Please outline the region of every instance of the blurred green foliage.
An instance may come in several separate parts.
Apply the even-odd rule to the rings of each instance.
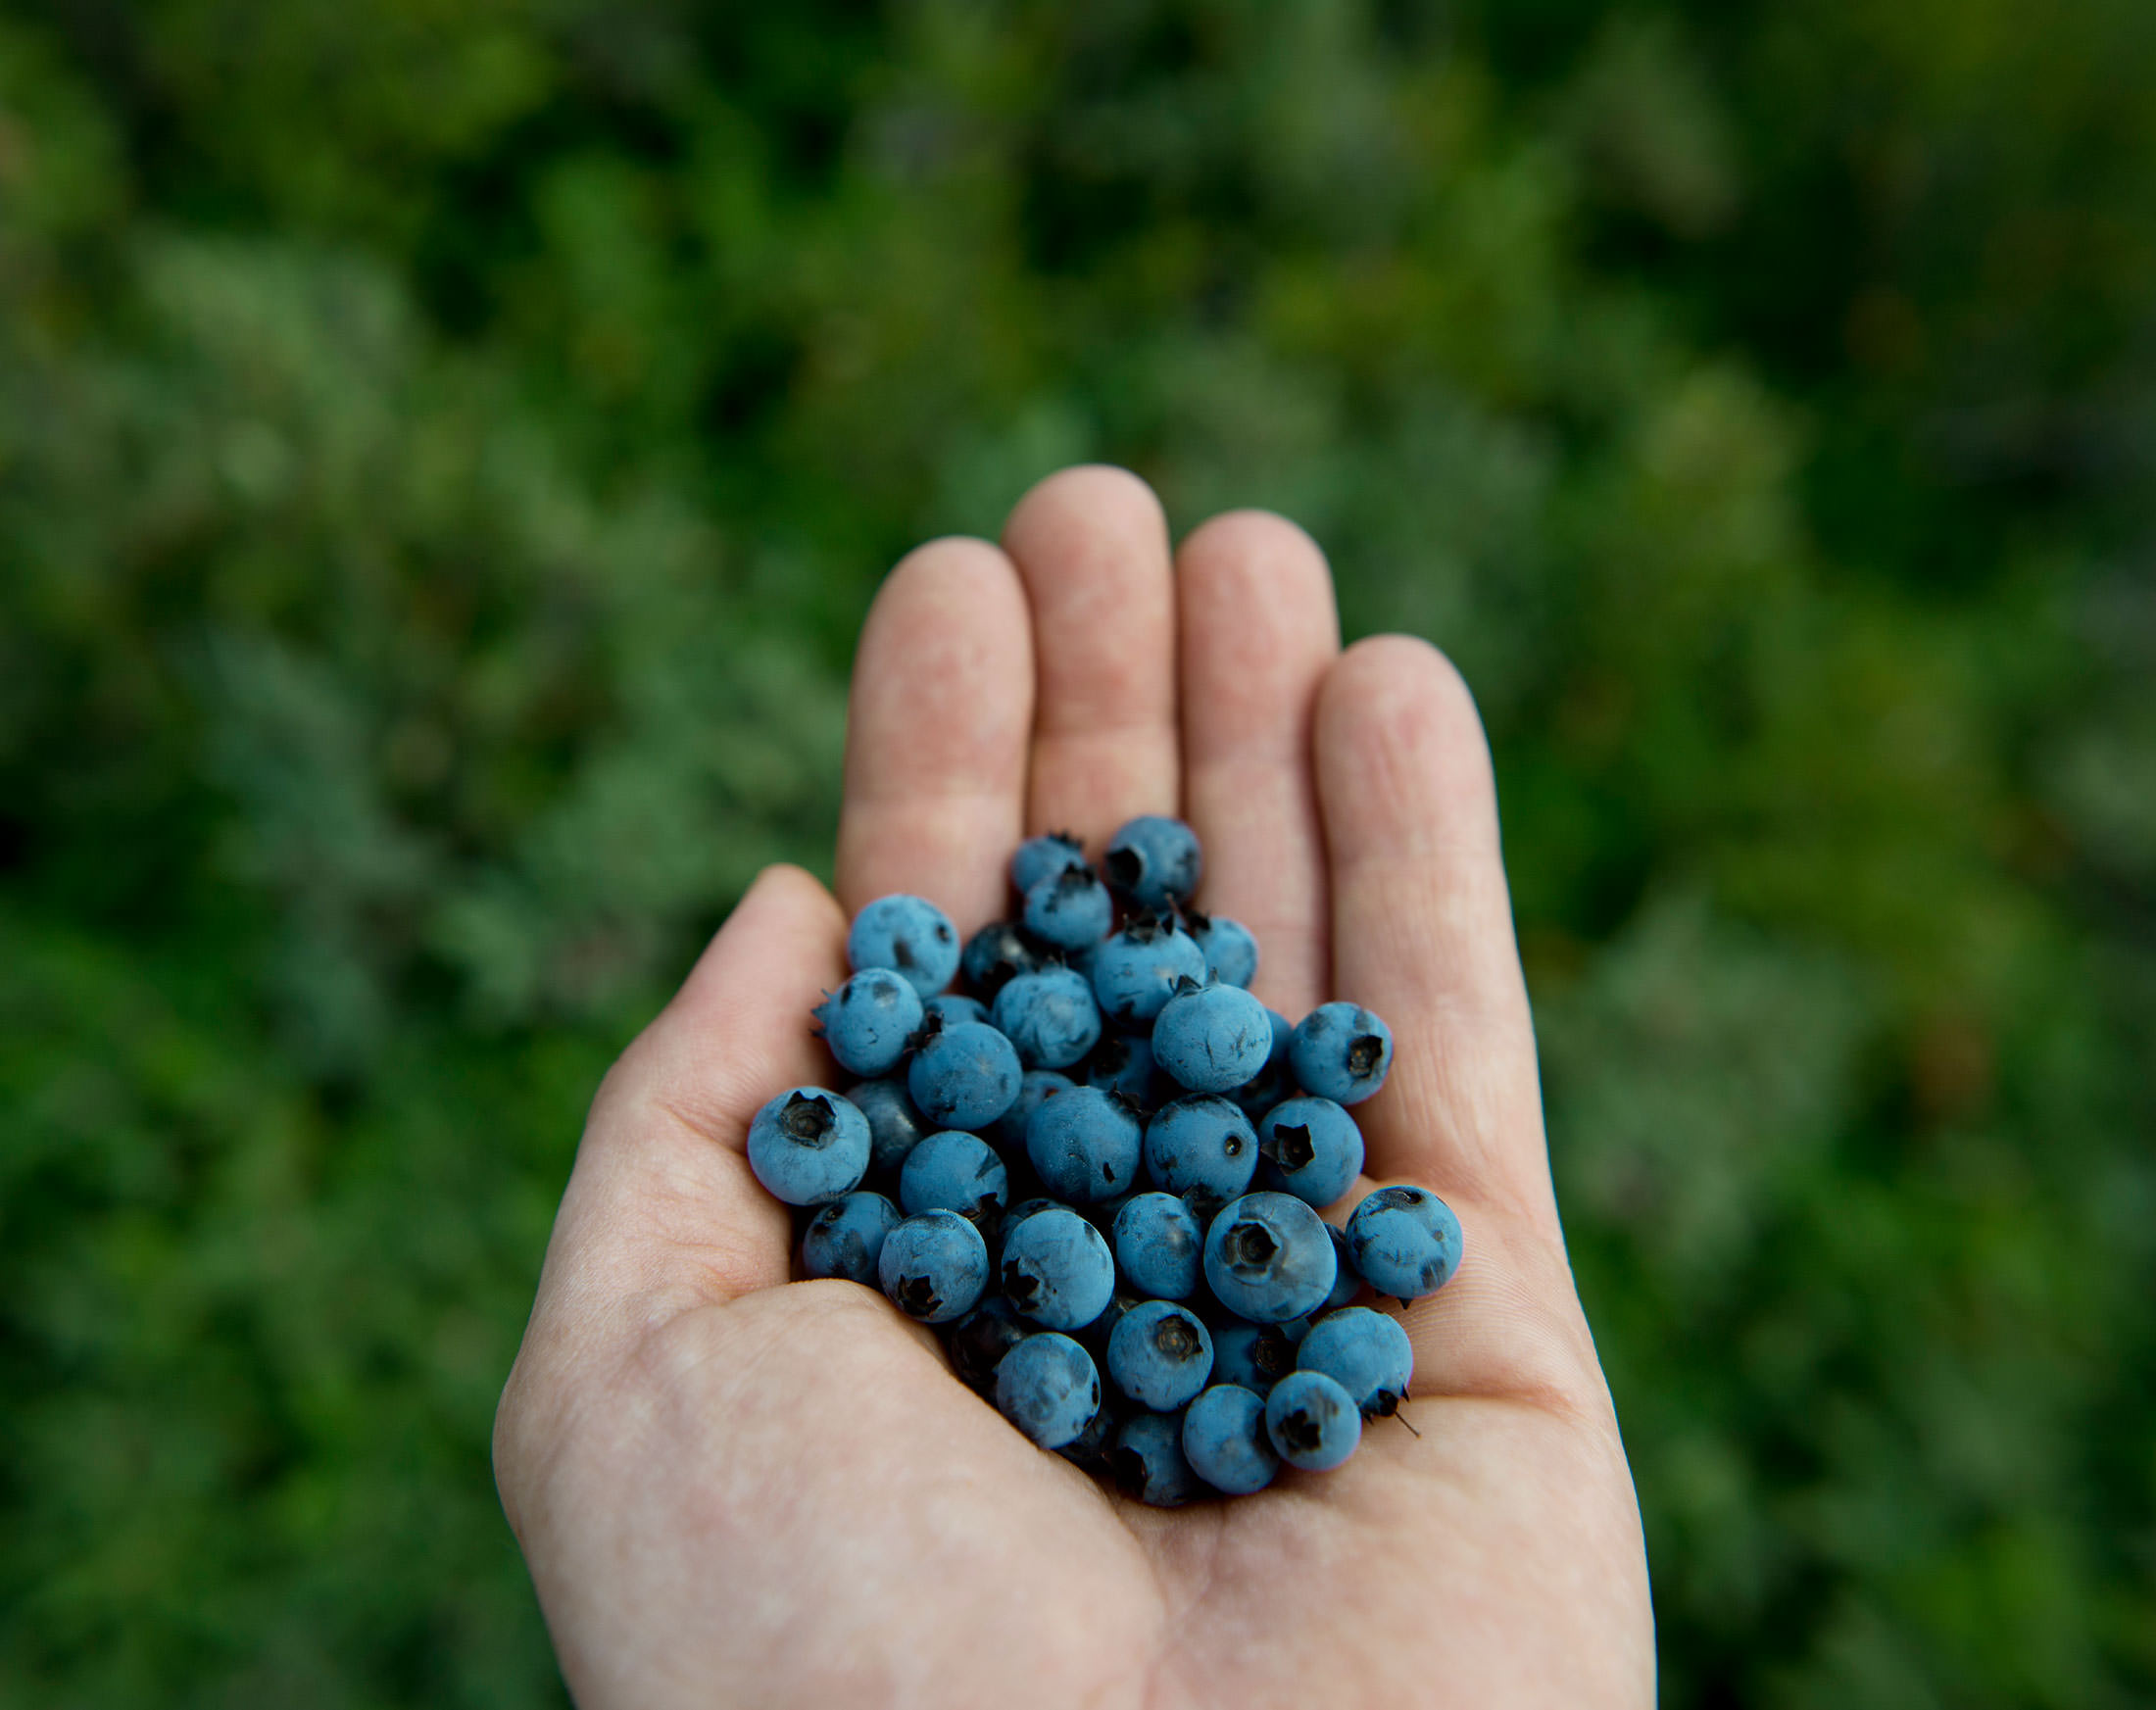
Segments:
[[[827,862],[850,641],[883,565],[927,532],[990,529],[1028,480],[1069,459],[1113,457],[1154,480],[1180,527],[1232,503],[1286,510],[1328,544],[1350,629],[1414,628],[1462,661],[1491,723],[1569,1235],[1641,1482],[1672,1704],[2128,1705],[2156,1690],[2156,13],[2138,0],[1613,4],[1595,0],[1186,0],[696,8],[680,0],[9,0],[0,26],[0,1696],[13,1705],[535,1704],[561,1692],[486,1468],[487,1430],[589,1091],[761,861]]]

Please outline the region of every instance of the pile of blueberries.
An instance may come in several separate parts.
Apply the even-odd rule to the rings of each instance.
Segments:
[[[944,912],[913,895],[884,896],[859,911],[847,939],[853,975],[813,1012],[834,1059],[859,1082],[844,1095],[806,1085],[778,1095],[754,1119],[747,1146],[752,1169],[777,1198],[802,1209],[801,1273],[878,1287],[907,1316],[938,1328],[956,1373],[1028,1437],[1156,1505],[1263,1490],[1283,1465],[1327,1471],[1354,1452],[1366,1420],[1394,1414],[1409,1389],[1412,1348],[1397,1319],[1355,1300],[1364,1288],[1403,1302],[1441,1288],[1460,1261],[1461,1226],[1441,1198],[1411,1185],[1372,1192],[1340,1229],[1319,1218],[1361,1173],[1365,1147],[1350,1108],[1380,1090],[1395,1050],[1386,1023],[1353,1002],[1327,1002],[1294,1025],[1250,994],[1258,946],[1244,925],[1192,906],[1202,867],[1199,838],[1179,819],[1145,815],[1119,829],[1096,870],[1075,838],[1057,833],[1025,841],[1010,863],[1019,916],[985,926],[964,944]],[[961,971],[970,996],[946,991]]]

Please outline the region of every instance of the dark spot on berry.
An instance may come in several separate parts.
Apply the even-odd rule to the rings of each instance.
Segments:
[[[1239,1135],[1231,1133],[1224,1137],[1222,1149],[1225,1156],[1231,1158],[1239,1157],[1243,1148],[1243,1143]]]
[[[1421,1268],[1420,1276],[1426,1290],[1434,1291],[1441,1286],[1447,1274],[1446,1266],[1440,1261],[1426,1262]]]
[[[1260,1143],[1260,1151],[1285,1171],[1296,1171],[1306,1167],[1314,1158],[1314,1147],[1309,1127],[1305,1125],[1276,1125],[1266,1142]]]
[[[917,1319],[926,1319],[941,1308],[942,1300],[931,1278],[924,1276],[902,1277],[896,1292],[896,1298],[902,1309]]]
[[[1195,1327],[1180,1314],[1169,1314],[1161,1318],[1154,1326],[1151,1339],[1154,1349],[1166,1358],[1180,1362],[1198,1357],[1203,1348]]]
[[[1144,1456],[1129,1446],[1120,1446],[1109,1451],[1104,1458],[1106,1467],[1114,1484],[1128,1495],[1142,1496],[1148,1484],[1148,1470]]]
[[[948,923],[940,921],[933,926],[933,935],[939,944],[948,944],[953,940],[954,930]]]
[[[1223,1241],[1224,1255],[1231,1266],[1239,1268],[1262,1269],[1270,1263],[1278,1252],[1278,1244],[1271,1232],[1256,1222],[1241,1222],[1231,1227]]]
[[[1420,1204],[1424,1197],[1422,1191],[1413,1187],[1397,1186],[1381,1191],[1377,1197],[1384,1208],[1405,1208]]]
[[[1322,1441],[1321,1426],[1303,1409],[1298,1408],[1284,1416],[1280,1424],[1278,1435],[1291,1450],[1304,1454],[1316,1452]]]
[[[892,945],[892,954],[900,970],[913,969],[917,964],[908,940],[903,936],[894,937]]]
[[[864,1242],[858,1233],[850,1231],[839,1238],[834,1255],[835,1269],[841,1275],[856,1274],[865,1268],[866,1254]]]
[[[1038,1301],[1041,1281],[1021,1264],[1021,1260],[1005,1260],[1002,1273],[1003,1291],[1012,1305],[1022,1311],[1030,1311]]]
[[[1355,1037],[1350,1043],[1347,1055],[1348,1068],[1357,1079],[1367,1077],[1376,1071],[1384,1057],[1384,1040],[1375,1034],[1363,1034]]]
[[[807,1147],[819,1147],[827,1143],[836,1125],[835,1114],[828,1100],[822,1098],[796,1092],[782,1109],[778,1125],[788,1139]]]
[[[1102,1180],[1111,1185],[1115,1183],[1117,1179],[1116,1171],[1112,1163],[1104,1160],[1101,1163]]]
[[[1144,860],[1137,851],[1129,848],[1119,848],[1108,850],[1102,864],[1107,881],[1111,887],[1126,892],[1135,890],[1143,877]]]
[[[866,985],[865,989],[873,1002],[880,1007],[887,1008],[894,1006],[898,1001],[898,986],[896,982],[886,981],[876,981]]]
[[[1252,1365],[1262,1376],[1276,1381],[1294,1369],[1295,1347],[1277,1326],[1266,1326],[1252,1343],[1250,1355]]]

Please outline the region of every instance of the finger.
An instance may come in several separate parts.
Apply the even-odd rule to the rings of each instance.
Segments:
[[[1466,684],[1439,652],[1412,638],[1386,635],[1356,644],[1334,664],[1320,693],[1316,724],[1317,776],[1331,870],[1334,990],[1376,1010],[1393,1028],[1397,1051],[1387,1087],[1355,1112],[1365,1132],[1372,1177],[1421,1180],[1446,1197],[1479,1197],[1525,1210],[1553,1230],[1554,1208],[1542,1127],[1531,1022],[1511,921],[1488,745]]]
[[[1329,974],[1326,860],[1310,755],[1317,691],[1340,647],[1332,579],[1323,556],[1304,532],[1281,517],[1246,511],[1213,518],[1184,541],[1177,558],[1184,806],[1205,849],[1201,904],[1250,927],[1262,947],[1254,992],[1293,1020],[1321,1001]]]
[[[1032,609],[1037,688],[1026,821],[1030,830],[1070,829],[1095,849],[1126,819],[1143,812],[1176,813],[1179,806],[1179,764],[1176,726],[1174,600],[1165,517],[1150,487],[1127,471],[1102,465],[1063,469],[1035,486],[1013,510],[1003,540],[1023,577]]]
[[[809,1009],[844,974],[844,915],[818,881],[796,867],[765,868],[702,955],[678,994],[612,1066],[594,1103],[550,1243],[535,1320],[552,1311],[633,1327],[788,1280],[789,1212],[757,1183],[746,1159],[746,1131],[757,1110],[778,1091],[804,1084],[831,1086],[837,1070],[810,1032]]]
[[[1022,830],[1033,697],[1031,625],[1024,585],[1004,553],[986,542],[954,538],[929,543],[906,557],[885,580],[864,626],[854,669],[837,865],[838,894],[849,915],[881,894],[906,891],[935,901],[967,932],[1003,911],[1005,862]]]

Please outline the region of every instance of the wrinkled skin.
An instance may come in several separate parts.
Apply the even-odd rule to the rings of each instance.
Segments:
[[[950,539],[920,547],[892,572],[865,625],[856,667],[835,898],[799,869],[766,871],[597,1096],[496,1429],[496,1472],[570,1686],[584,1707],[682,1705],[1647,1705],[1653,1696],[1652,1626],[1639,1515],[1615,1418],[1567,1266],[1547,1169],[1530,1017],[1509,917],[1488,751],[1469,694],[1444,658],[1419,641],[1381,636],[1341,652],[1328,569],[1307,536],[1260,513],[1216,516],[1172,552],[1153,495],[1123,471],[1078,467],[1045,480],[1014,511],[1000,545]],[[932,1338],[867,1290],[840,1281],[788,1283],[789,1220],[746,1167],[745,1127],[772,1089],[830,1077],[807,1012],[843,975],[847,912],[893,890],[929,896],[968,933],[1004,909],[1004,861],[1023,835],[1067,825],[1094,851],[1139,811],[1181,812],[1204,839],[1204,904],[1250,924],[1264,948],[1257,995],[1292,1018],[1338,994],[1385,1015],[1399,1046],[1390,1083],[1359,1109],[1369,1168],[1331,1221],[1376,1182],[1427,1184],[1460,1214],[1466,1258],[1450,1285],[1404,1315],[1416,1355],[1408,1430],[1378,1420],[1348,1465],[1234,1501],[1148,1511],[1030,1444],[951,1375]]]

